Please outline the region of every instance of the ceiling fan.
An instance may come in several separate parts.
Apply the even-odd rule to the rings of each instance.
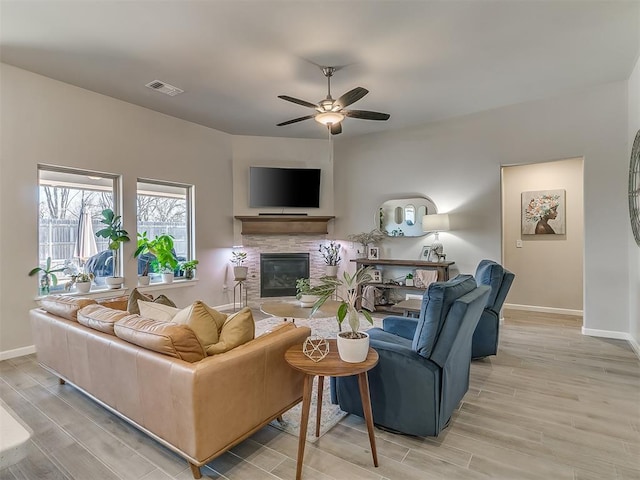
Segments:
[[[323,72],[327,79],[328,93],[326,98],[316,103],[306,101],[289,96],[283,95],[278,96],[278,98],[307,107],[314,109],[316,113],[280,123],[276,126],[282,126],[291,124],[310,119],[314,119],[328,128],[333,136],[342,133],[342,127],[341,122],[347,117],[370,120],[386,121],[390,118],[389,114],[377,112],[361,110],[347,110],[346,107],[354,103],[364,97],[370,91],[361,87],[357,87],[347,92],[336,100],[332,99],[330,82],[333,75],[337,70],[337,67],[321,67]]]

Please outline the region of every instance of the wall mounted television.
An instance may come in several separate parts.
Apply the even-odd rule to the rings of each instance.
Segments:
[[[249,207],[277,207],[320,208],[320,169],[305,168],[250,167],[249,184]]]

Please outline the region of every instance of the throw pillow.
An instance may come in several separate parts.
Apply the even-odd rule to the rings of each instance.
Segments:
[[[148,301],[152,301],[152,297],[149,296],[142,293],[136,288],[134,288],[129,296],[127,307],[127,311],[128,311],[132,314],[141,314],[138,306],[138,300]]]
[[[202,360],[206,355],[203,348],[194,332],[187,325],[180,325],[170,322],[160,322],[135,315],[130,315],[116,322],[114,326],[115,334],[123,340],[147,349],[192,363]]]
[[[178,312],[180,312],[180,309],[173,307],[153,302],[138,300],[138,304],[140,313],[140,316],[162,322],[171,322]]]
[[[172,321],[176,323],[188,325],[194,332],[206,350],[210,346],[219,342],[219,335],[225,322],[227,315],[219,312],[200,301],[196,301],[192,305],[181,310],[173,317]]]
[[[219,342],[208,347],[206,350],[207,355],[213,355],[223,353],[243,344],[248,342],[254,338],[255,334],[255,323],[250,308],[246,307],[238,312],[228,316],[222,328],[220,335]]]
[[[125,295],[122,296],[105,298],[103,299],[97,299],[97,303],[106,307],[118,310],[126,311],[128,304],[129,296]]]

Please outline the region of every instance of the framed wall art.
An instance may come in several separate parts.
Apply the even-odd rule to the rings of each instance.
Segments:
[[[379,247],[371,246],[368,250],[368,259],[371,260],[378,260],[379,258]]]
[[[521,197],[521,222],[522,226],[521,233],[527,235],[553,234],[562,235],[566,234],[566,215],[565,200],[566,194],[565,190],[542,190],[540,191],[532,191],[522,192]]]
[[[424,261],[429,261],[429,258],[431,247],[430,245],[426,245],[424,246],[423,246],[420,253],[419,260]]]

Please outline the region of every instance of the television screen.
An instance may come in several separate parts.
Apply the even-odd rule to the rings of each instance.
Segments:
[[[250,167],[249,192],[249,207],[285,207],[320,208],[320,169],[286,168],[260,167]]]

